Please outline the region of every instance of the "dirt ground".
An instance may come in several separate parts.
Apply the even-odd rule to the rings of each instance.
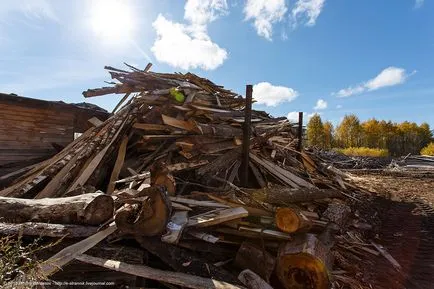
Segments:
[[[352,173],[352,179],[357,185],[369,191],[377,194],[393,201],[398,201],[409,202],[420,201],[434,208],[434,172],[428,173],[407,173],[401,173],[375,172],[377,173],[370,172],[366,173]]]
[[[395,270],[387,260],[381,256],[368,258],[373,262],[365,267],[369,281],[375,288],[418,289],[429,289],[434,288],[434,179],[434,173],[410,173],[377,171],[377,172],[352,173],[353,181],[359,186],[378,195],[368,204],[369,208],[376,211],[380,221],[380,231],[376,239],[378,243],[382,244],[401,266],[401,270]]]

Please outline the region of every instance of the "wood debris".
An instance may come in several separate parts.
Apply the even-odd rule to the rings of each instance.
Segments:
[[[133,275],[190,288],[242,288],[243,284],[251,288],[273,288],[278,281],[285,288],[327,288],[334,281],[332,271],[345,262],[346,254],[340,254],[340,263],[333,262],[334,238],[354,217],[348,204],[357,199],[358,189],[346,181],[340,170],[330,169],[312,152],[300,152],[296,150],[298,141],[296,128],[285,118],[274,118],[264,112],[252,110],[249,130],[251,138],[243,139],[245,98],[192,73],[176,74],[149,72],[150,65],[146,70],[132,68],[132,72],[106,67],[112,78],[118,82],[115,86],[86,90],[83,94],[86,98],[115,93],[125,94],[109,119],[103,122],[93,119],[91,128],[53,157],[33,167],[0,191],[0,213],[6,225],[0,227],[0,233],[18,230],[11,225],[23,223],[25,235],[33,235],[30,224],[41,227],[41,235],[52,237],[64,232],[66,236],[87,238],[57,253],[50,260],[56,259],[55,264],[41,268],[46,276],[54,273],[73,259]],[[132,265],[114,260],[106,260],[82,254],[109,235],[112,243],[134,238],[150,255],[148,266]],[[241,149],[244,141],[250,142],[247,165],[242,165],[246,158]],[[345,250],[345,239],[340,239],[339,250]],[[244,185],[243,174],[247,174],[248,185]],[[338,229],[330,231],[330,224],[336,225]],[[101,230],[95,233],[97,224]],[[149,268],[156,263],[157,269]],[[82,229],[87,224],[90,230]]]

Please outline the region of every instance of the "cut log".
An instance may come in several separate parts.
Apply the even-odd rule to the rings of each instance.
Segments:
[[[276,210],[275,217],[275,221],[276,225],[280,230],[284,232],[291,233],[298,231],[302,229],[309,229],[312,225],[311,221],[302,212],[298,210],[293,208],[281,207]]]
[[[42,222],[60,224],[76,224],[97,225],[103,223],[113,216],[114,206],[113,199],[109,196],[102,193],[92,193],[72,197],[58,198],[47,198],[34,200],[14,198],[0,197],[0,217],[3,221],[15,223],[32,222]]]
[[[269,281],[271,275],[274,270],[275,262],[275,258],[270,254],[261,248],[253,244],[247,242],[243,242],[238,251],[235,258],[235,265],[241,269],[249,269],[256,273],[262,278]]]
[[[329,278],[329,268],[331,268],[332,260],[329,250],[312,234],[300,235],[292,241],[281,245],[278,252],[276,271],[278,277],[283,286],[287,289],[300,288],[325,289],[329,288],[330,281]]]
[[[108,259],[104,259],[91,256],[85,254],[81,254],[75,258],[82,262],[83,262],[99,266],[121,272],[145,278],[177,285],[188,288],[203,289],[203,288],[228,289],[241,289],[242,287],[222,281],[176,272],[172,272],[156,269],[150,267],[130,264],[118,261]]]
[[[243,270],[239,275],[238,278],[247,288],[252,289],[273,289],[268,283],[259,276],[250,270],[246,269],[247,270]]]
[[[286,206],[294,203],[309,202],[329,198],[341,197],[342,195],[339,191],[335,190],[304,189],[293,189],[286,187],[275,185],[271,187],[255,190],[246,190],[246,192],[250,193],[254,199],[260,202],[264,202],[280,206]]]
[[[68,225],[43,223],[29,222],[19,224],[9,223],[0,223],[0,235],[6,236],[11,235],[16,235],[21,234],[27,236],[37,236],[56,237],[79,238],[83,238],[91,236],[97,232],[98,227],[94,226]]]
[[[171,206],[166,194],[160,187],[152,187],[147,189],[146,190],[147,195],[141,202],[134,204],[127,204],[116,213],[115,221],[120,231],[126,234],[131,234],[135,236],[155,236],[161,234],[165,229],[171,214]]]
[[[234,284],[240,284],[236,277],[229,272],[221,268],[215,266],[197,256],[193,251],[187,250],[170,244],[162,243],[159,239],[153,238],[136,237],[136,239],[142,247],[152,254],[158,257],[165,263],[176,271],[184,273],[188,273],[204,277],[220,280]]]

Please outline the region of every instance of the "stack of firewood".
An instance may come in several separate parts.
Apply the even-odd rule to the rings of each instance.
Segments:
[[[18,233],[33,236],[85,238],[53,255],[39,270],[46,276],[53,274],[73,259],[167,284],[190,288],[273,288],[328,288],[333,282],[340,287],[360,286],[355,276],[357,262],[367,254],[380,254],[363,241],[361,231],[371,228],[366,221],[352,212],[351,203],[360,201],[360,190],[345,179],[345,174],[327,165],[313,153],[296,150],[297,142],[293,126],[286,118],[273,118],[264,112],[252,111],[250,149],[248,166],[242,166],[242,145],[245,99],[238,95],[193,74],[166,74],[149,72],[150,64],[144,71],[130,66],[132,72],[106,67],[116,82],[113,86],[89,90],[83,93],[85,98],[114,93],[126,94],[105,123],[94,118],[89,120],[94,126],[52,158],[13,174],[9,186],[0,191],[0,234]],[[82,254],[109,236],[112,243],[132,238],[153,256],[176,272],[165,271],[147,266],[134,265]],[[247,179],[243,179],[241,172],[242,167],[248,167]]]

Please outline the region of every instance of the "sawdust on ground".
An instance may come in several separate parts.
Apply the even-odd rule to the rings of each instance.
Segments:
[[[421,201],[433,207],[434,207],[434,173],[422,176],[416,176],[410,175],[408,176],[384,175],[376,173],[358,175],[352,175],[352,180],[359,186],[367,190],[394,201],[404,201],[406,202]]]

